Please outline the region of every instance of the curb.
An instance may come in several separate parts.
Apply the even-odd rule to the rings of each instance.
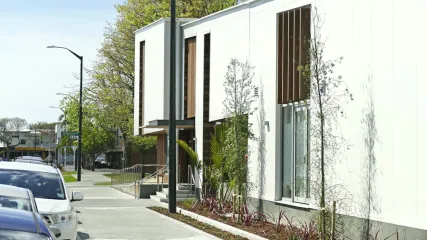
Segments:
[[[251,240],[269,240],[267,239],[262,237],[234,227],[211,219],[195,213],[186,210],[178,207],[175,208],[177,208],[177,212],[186,216],[190,217],[194,219],[212,226],[228,232],[237,235],[247,238]],[[166,203],[161,203],[161,207],[168,208],[168,204]]]

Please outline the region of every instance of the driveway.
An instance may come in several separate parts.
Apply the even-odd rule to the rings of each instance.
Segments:
[[[192,227],[147,209],[146,207],[159,205],[158,203],[149,199],[143,199],[137,200],[126,194],[118,191],[108,186],[94,186],[95,182],[106,181],[110,180],[101,174],[106,172],[94,172],[83,169],[82,181],[67,184],[69,191],[80,191],[84,193],[85,199],[80,202],[76,202],[72,203],[78,213],[78,219],[80,223],[78,229],[80,239],[145,239],[149,240],[153,239],[168,240],[198,240],[219,239]]]

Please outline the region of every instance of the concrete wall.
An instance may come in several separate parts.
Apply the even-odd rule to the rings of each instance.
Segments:
[[[183,27],[185,39],[197,35],[196,105],[196,138],[202,139],[201,116],[203,69],[202,54],[204,33],[211,32],[211,52],[210,121],[222,118],[222,103],[224,96],[223,82],[229,60],[234,57],[242,61],[248,60],[255,69],[254,82],[260,87],[259,111],[249,119],[253,124],[253,131],[261,141],[251,143],[250,164],[250,180],[253,184],[252,196],[282,205],[280,189],[281,173],[281,125],[280,106],[276,104],[276,14],[288,10],[310,4],[317,9],[324,22],[321,32],[326,41],[324,57],[327,61],[343,57],[343,63],[335,68],[335,73],[342,75],[355,99],[344,106],[347,118],[340,119],[337,128],[351,147],[343,151],[343,155],[334,163],[335,174],[327,176],[330,183],[345,189],[345,195],[334,197],[339,200],[338,212],[348,216],[365,217],[388,224],[427,230],[427,207],[423,203],[427,202],[427,191],[422,183],[427,182],[427,175],[423,173],[427,167],[421,148],[427,143],[423,136],[427,131],[425,124],[427,117],[427,99],[422,97],[426,84],[426,72],[419,70],[426,64],[427,47],[422,41],[427,35],[425,31],[420,31],[423,22],[427,22],[427,3],[414,0],[408,2],[379,0],[375,1],[361,0],[347,1],[329,0],[307,1],[263,1],[249,2],[188,24]],[[376,187],[369,206],[366,199],[367,169],[366,124],[361,123],[366,116],[365,110],[371,95],[373,100],[377,139],[374,148],[376,176],[372,183]],[[312,202],[306,207],[316,209],[317,202]],[[202,145],[198,143],[197,152],[203,152]],[[270,129],[264,126],[265,120],[269,122]],[[290,202],[287,206],[299,206]],[[367,81],[371,76],[372,84]]]

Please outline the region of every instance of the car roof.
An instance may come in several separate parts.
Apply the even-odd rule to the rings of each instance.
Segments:
[[[54,173],[59,174],[56,168],[53,167],[48,165],[38,164],[27,163],[19,162],[0,162],[0,169],[13,170],[17,170],[30,171],[39,172]]]
[[[8,208],[0,208],[0,229],[4,230],[21,231],[36,233],[41,233],[50,236],[50,233],[48,227],[42,218],[38,213]],[[37,230],[37,226],[39,227]]]
[[[28,156],[18,156],[17,159],[21,159],[36,160],[42,161],[44,160],[40,157]]]
[[[9,208],[0,208],[0,229],[21,231],[32,232],[37,232],[37,229],[33,214],[33,212],[13,209]],[[38,216],[37,219],[39,219]]]
[[[28,191],[27,189],[19,187],[17,187],[9,185],[0,184],[0,195],[2,196],[6,196],[19,198],[23,198],[27,199],[29,198]]]
[[[39,160],[29,159],[17,159],[13,162],[29,163],[40,164],[46,164],[47,166],[47,163]]]

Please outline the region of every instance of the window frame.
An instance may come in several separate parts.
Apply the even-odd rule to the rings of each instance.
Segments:
[[[281,121],[280,119],[281,127],[281,136],[280,140],[281,144],[281,156],[280,165],[281,177],[280,182],[281,196],[281,200],[285,202],[289,202],[305,204],[309,204],[310,196],[310,116],[310,105],[308,101],[304,101],[302,102],[283,104],[280,105]],[[299,197],[295,195],[296,183],[296,170],[295,166],[296,150],[295,136],[296,130],[296,111],[307,111],[307,163],[306,168],[307,184],[306,182],[307,190],[307,197]],[[292,174],[291,183],[292,188],[291,191],[291,198],[284,197],[284,192],[283,188],[284,182],[284,169],[285,155],[284,151],[285,131],[284,125],[285,121],[284,114],[286,108],[292,108],[292,133],[291,140],[292,144],[291,148],[292,154],[291,170]]]

